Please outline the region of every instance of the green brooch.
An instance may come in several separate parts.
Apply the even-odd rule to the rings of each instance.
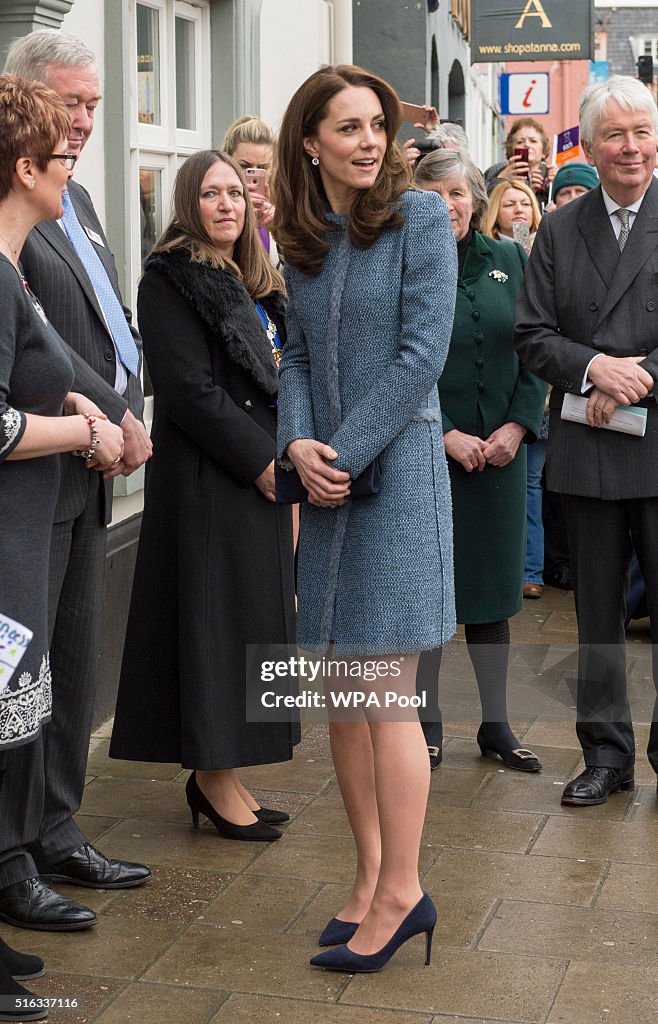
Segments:
[[[499,283],[505,283],[508,279],[508,275],[502,271],[497,269],[495,269],[489,272],[489,276]]]

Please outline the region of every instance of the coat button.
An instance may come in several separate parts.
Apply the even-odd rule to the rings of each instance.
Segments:
[[[485,389],[485,384],[482,380],[477,383],[477,388],[479,392],[483,392]]]
[[[475,360],[475,364],[477,368],[482,368],[484,365],[484,359],[482,358],[478,358]]]
[[[651,312],[655,310],[655,302],[651,301],[647,303],[646,307],[647,311]]]
[[[115,351],[109,350],[104,352],[104,359],[109,362],[114,360],[115,357],[114,352]]]
[[[596,301],[592,301],[590,305],[590,310],[594,312],[598,310],[599,309],[599,305]]]
[[[476,310],[475,309],[472,313],[472,319],[477,322],[480,318],[480,312]]]
[[[478,332],[474,335],[474,339],[476,343],[477,344],[482,344],[484,340],[484,336],[482,332]]]
[[[475,297],[475,293],[473,290],[469,290],[468,292],[467,290],[467,297],[472,301]]]
[[[251,400],[247,399],[244,403],[244,408],[246,409],[250,409],[252,408],[252,404]]]

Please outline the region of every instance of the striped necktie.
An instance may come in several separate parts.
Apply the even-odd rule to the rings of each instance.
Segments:
[[[621,223],[621,229],[618,238],[618,243],[621,252],[624,248],[629,236],[630,230],[629,226],[630,210],[623,208],[618,208],[615,212]]]

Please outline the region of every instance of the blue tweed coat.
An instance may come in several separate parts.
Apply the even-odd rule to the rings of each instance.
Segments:
[[[356,478],[378,453],[382,463],[382,489],[376,496],[354,498],[335,510],[302,506],[298,577],[298,643],[307,650],[322,654],[333,639],[337,655],[367,655],[415,652],[444,644],[455,628],[450,486],[445,457],[437,385],[449,347],[454,312],[457,272],[455,242],[445,206],[435,193],[409,190],[400,200],[405,223],[398,229],[385,231],[367,251],[352,247],[343,217],[329,215],[342,228],[328,235],[331,247],[319,276],[306,275],[291,267],[285,270],[289,295],[287,340],[282,360],[279,397],[278,452],[284,466],[286,446],[296,438],[314,438],[332,446],[340,455],[333,465]]]

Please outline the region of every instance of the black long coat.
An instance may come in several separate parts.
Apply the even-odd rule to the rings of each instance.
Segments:
[[[251,298],[233,273],[193,264],[181,252],[151,256],[138,291],[138,316],[154,391],[153,456],[148,468],[144,510],[110,756],[147,761],[180,762],[184,767],[210,770],[289,760],[299,727],[285,723],[246,722],[245,680],[247,644],[294,643],[294,582],[290,509],[270,503],[253,483],[275,456],[277,374],[269,342]],[[273,295],[263,303],[282,329],[281,302]]]

